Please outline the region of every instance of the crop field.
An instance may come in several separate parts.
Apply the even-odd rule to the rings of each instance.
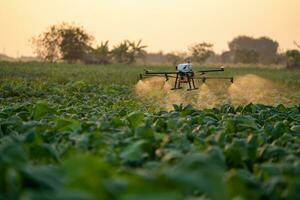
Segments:
[[[300,199],[300,71],[293,70],[250,67],[244,68],[226,68],[224,75],[235,76],[234,84],[224,81],[198,82],[199,90],[188,92],[184,90],[178,91],[170,91],[172,83],[159,78],[138,80],[139,75],[144,69],[161,70],[173,70],[166,66],[156,67],[117,65],[79,65],[28,63],[12,63],[0,62],[0,199],[49,200],[120,200],[171,200],[226,199]]]

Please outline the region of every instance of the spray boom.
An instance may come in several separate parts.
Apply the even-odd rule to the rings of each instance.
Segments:
[[[175,78],[175,82],[174,86],[171,90],[182,89],[181,84],[184,83],[189,85],[188,91],[198,89],[195,85],[195,79],[201,79],[204,84],[207,80],[213,79],[217,79],[230,80],[232,84],[234,80],[233,77],[207,76],[205,75],[208,73],[217,72],[221,72],[225,71],[223,66],[220,67],[220,69],[201,70],[193,72],[192,68],[192,64],[190,63],[186,63],[184,64],[180,64],[176,66],[176,71],[167,71],[157,72],[149,70],[145,70],[145,74],[140,74],[140,79],[144,79],[143,78],[156,76],[157,77],[164,77],[168,82],[169,78]]]

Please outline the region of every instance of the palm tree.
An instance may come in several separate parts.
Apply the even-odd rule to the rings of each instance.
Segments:
[[[300,45],[295,41],[294,40],[294,44],[300,49]]]
[[[94,48],[93,54],[94,54],[96,59],[99,64],[109,64],[111,61],[111,53],[109,49],[109,41],[105,41],[107,42],[101,42],[101,45],[99,46],[95,49]]]
[[[130,47],[128,43],[128,41],[124,40],[126,41],[124,41],[119,44],[115,46],[114,47],[112,51],[112,54],[114,58],[117,63],[128,63],[128,52]]]
[[[141,58],[145,56],[146,51],[144,49],[148,46],[142,45],[141,46],[142,41],[140,40],[137,42],[126,40],[115,46],[114,47],[113,51],[112,49],[112,54],[116,62],[119,63],[131,64],[135,62],[137,58]]]
[[[143,58],[145,56],[146,52],[144,49],[148,47],[145,45],[140,45],[142,44],[142,40],[140,40],[136,43],[135,41],[129,42],[131,41],[128,41],[130,48],[130,53],[129,62],[130,64],[135,62],[137,58]]]

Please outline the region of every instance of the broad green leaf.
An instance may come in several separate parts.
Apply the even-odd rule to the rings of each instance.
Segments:
[[[59,131],[80,131],[82,130],[82,126],[80,122],[76,120],[70,119],[58,119],[56,122],[56,124],[55,129]]]
[[[291,131],[295,132],[296,133],[300,134],[300,125],[295,125],[291,127]]]
[[[43,101],[39,101],[35,106],[33,111],[32,116],[34,120],[39,120],[43,118],[43,117],[47,115],[55,113],[53,111],[53,110],[47,102]]]
[[[143,162],[146,159],[150,157],[152,153],[152,149],[151,146],[148,141],[144,140],[139,140],[135,142],[126,147],[120,154],[120,158],[126,163],[131,164],[139,164]]]
[[[132,128],[137,128],[144,120],[144,113],[140,112],[132,112],[134,113],[130,113],[127,117],[127,121],[128,120]]]

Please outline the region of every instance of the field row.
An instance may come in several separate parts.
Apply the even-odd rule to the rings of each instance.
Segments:
[[[80,66],[74,69],[69,66],[21,66],[2,66],[0,92],[0,199],[62,199],[117,199],[127,200],[148,199],[175,200],[214,199],[300,199],[300,109],[299,100],[293,88],[297,88],[297,81],[292,78],[285,86],[295,98],[292,106],[251,104],[235,105],[225,103],[214,108],[205,108],[199,109],[189,105],[171,104],[167,110],[157,98],[167,94],[167,98],[174,94],[162,87],[165,93],[153,93],[144,89],[137,93],[137,81],[134,81],[135,73],[140,71],[140,67],[130,68],[130,74],[121,76],[122,70],[127,73],[128,65],[118,71],[116,66],[105,66],[105,70],[96,66]],[[268,76],[270,81],[278,75],[274,74]],[[297,76],[289,71],[284,76]],[[281,77],[276,83],[285,82]],[[218,93],[212,89],[210,95]],[[107,75],[107,81],[102,78]],[[236,69],[237,74],[242,72]]]

